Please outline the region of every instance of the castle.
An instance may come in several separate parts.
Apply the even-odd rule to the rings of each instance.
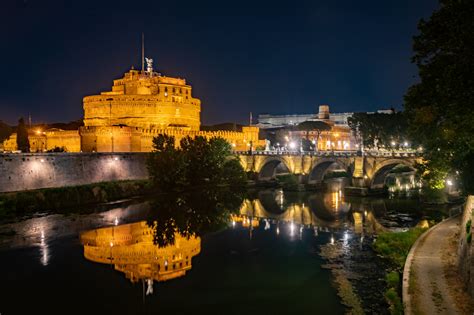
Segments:
[[[141,222],[97,229],[88,231],[81,234],[80,238],[84,248],[84,257],[89,260],[94,262],[106,264],[112,264],[117,271],[124,273],[126,277],[132,282],[137,282],[140,280],[161,281],[165,281],[183,276],[192,268],[192,258],[200,253],[201,247],[201,242],[200,238],[195,236],[185,237],[175,232],[175,239],[174,244],[162,247],[160,247],[154,243],[154,237],[157,232],[154,228],[149,226],[145,221]]]
[[[201,136],[207,138],[220,137],[225,139],[233,146],[234,150],[247,150],[263,145],[264,141],[258,139],[259,128],[255,126],[243,126],[241,132],[233,131],[200,131],[200,123],[201,101],[192,95],[192,87],[183,79],[164,76],[152,70],[152,59],[147,59],[148,66],[146,71],[142,71],[131,69],[123,77],[114,81],[111,91],[102,92],[98,95],[87,96],[83,98],[84,120],[84,126],[78,130],[68,131],[57,129],[43,131],[39,130],[29,132],[30,152],[41,152],[61,148],[68,152],[148,152],[152,150],[152,139],[160,134],[166,134],[174,137],[178,146],[181,139],[188,136],[192,137]],[[17,150],[15,133],[3,145],[5,151],[13,151]]]

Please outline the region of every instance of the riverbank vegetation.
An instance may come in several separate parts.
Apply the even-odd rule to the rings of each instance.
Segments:
[[[7,193],[0,194],[0,220],[10,219],[40,211],[56,211],[91,204],[103,203],[150,193],[150,182],[145,180],[106,182],[85,185],[43,189],[27,191]]]
[[[237,156],[233,155],[231,145],[225,140],[221,138],[214,138],[208,139],[199,136],[194,138],[186,137],[181,140],[179,147],[176,146],[174,137],[166,135],[159,135],[153,139],[153,150],[147,161],[147,165],[151,182],[155,191],[166,192],[177,192],[199,187],[212,186],[216,187],[221,186],[244,187],[246,183],[246,175]]]
[[[385,297],[390,307],[390,313],[393,315],[399,315],[403,314],[403,305],[400,295],[401,291],[400,276],[403,270],[404,265],[409,252],[412,246],[418,238],[427,228],[414,227],[405,232],[384,232],[379,235],[373,245],[375,251],[389,262],[393,270],[389,270],[386,276],[387,289],[385,293]]]

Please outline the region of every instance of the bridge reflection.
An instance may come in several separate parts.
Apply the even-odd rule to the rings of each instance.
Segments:
[[[264,223],[266,229],[273,229],[279,234],[278,227],[283,224],[295,225],[295,229],[315,229],[334,232],[344,230],[350,230],[356,234],[372,235],[389,230],[398,230],[404,228],[386,215],[390,212],[386,204],[386,200],[380,199],[353,199],[347,200],[340,189],[334,189],[325,193],[305,193],[285,192],[281,190],[270,190],[258,192],[257,198],[243,200],[238,214],[232,216],[232,225],[235,226],[240,223],[247,228],[256,228]],[[404,221],[405,227],[418,224],[418,220],[410,217]]]

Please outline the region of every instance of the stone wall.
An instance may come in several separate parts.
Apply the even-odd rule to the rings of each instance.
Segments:
[[[0,154],[0,192],[6,192],[79,185],[108,181],[123,180],[131,180],[146,179],[148,176],[146,165],[146,154],[141,153],[38,153],[36,154]]]
[[[458,264],[461,275],[461,277],[464,281],[468,289],[469,294],[474,298],[474,261],[473,242],[468,242],[467,238],[468,234],[473,232],[472,223],[470,230],[467,230],[466,225],[468,221],[473,219],[474,201],[474,196],[469,196],[465,205],[462,218],[460,235],[458,251]]]

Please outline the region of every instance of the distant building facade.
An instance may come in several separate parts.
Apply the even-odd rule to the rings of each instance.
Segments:
[[[258,115],[258,123],[255,125],[262,129],[274,128],[297,125],[302,122],[311,120],[315,120],[319,119],[319,112],[315,114],[305,114],[283,115],[278,115],[262,114]],[[353,116],[354,112],[337,113],[333,113],[329,112],[329,116],[328,120],[333,122],[335,126],[336,125],[348,125],[348,118]],[[384,109],[380,110],[377,110],[376,113],[392,114],[395,111],[392,109]],[[329,105],[320,105],[323,106],[328,106],[329,110]]]
[[[263,130],[267,130],[288,129],[288,138],[282,143],[277,143],[278,147],[284,148],[287,150],[295,150],[289,147],[289,144],[293,141],[304,138],[310,140],[315,147],[320,151],[333,150],[357,150],[357,145],[355,139],[348,124],[348,120],[354,113],[350,112],[342,113],[331,113],[328,105],[320,105],[317,114],[289,115],[274,115],[262,114],[258,116],[258,122],[256,126]],[[330,130],[318,132],[319,131],[299,131],[292,127],[306,121],[321,121],[330,126]],[[378,110],[377,113],[383,113],[390,114],[394,112],[391,108],[390,110]]]

